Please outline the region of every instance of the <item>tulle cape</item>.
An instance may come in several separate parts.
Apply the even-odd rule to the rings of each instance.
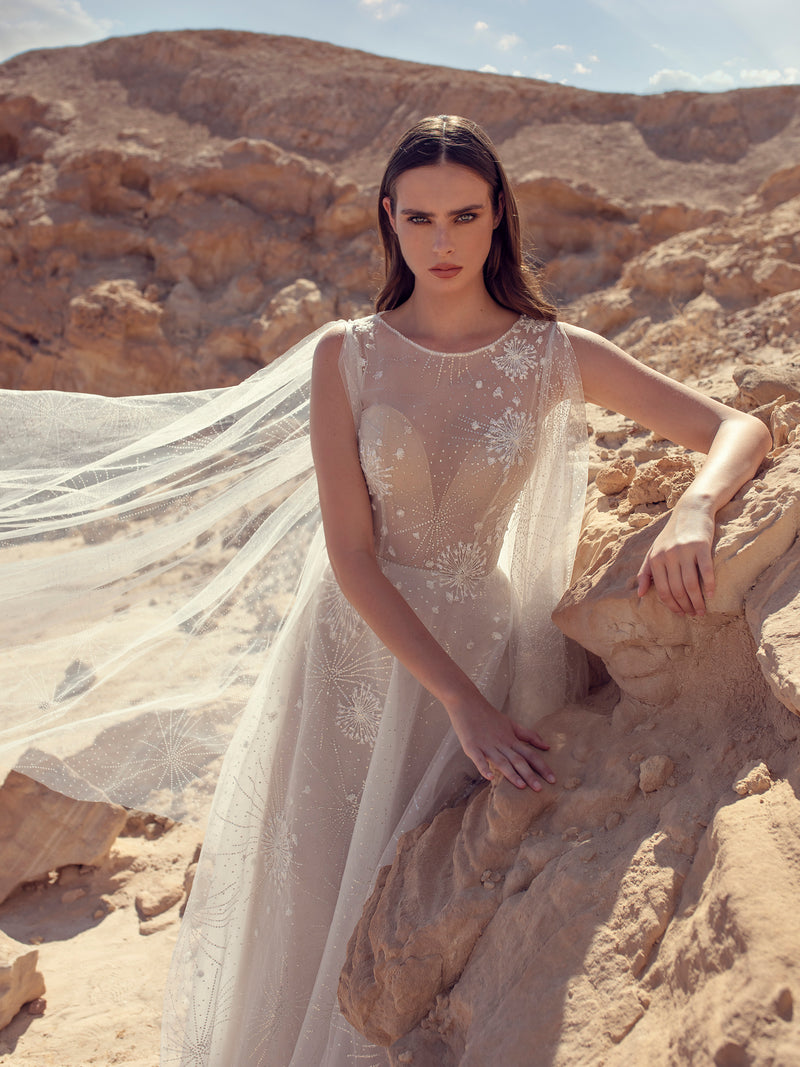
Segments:
[[[329,323],[237,386],[217,390],[122,398],[52,392],[0,392],[4,444],[0,488],[0,707],[0,770],[15,768],[76,799],[108,800],[183,820],[203,819],[209,806],[224,752],[249,699],[265,700],[257,685],[274,640],[293,613],[301,611],[327,564],[307,424],[314,348]],[[550,338],[551,400],[546,416],[546,455],[537,461],[512,519],[502,556],[518,598],[511,713],[530,723],[564,698],[567,670],[565,643],[548,618],[569,580],[586,485],[585,418],[577,368],[566,334],[556,325]],[[351,323],[345,333],[343,362],[353,339]]]

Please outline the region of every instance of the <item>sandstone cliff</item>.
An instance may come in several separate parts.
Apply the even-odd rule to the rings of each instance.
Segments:
[[[399,62],[305,41],[237,33],[155,34],[21,56],[0,67],[0,386],[126,393],[204,387],[238,381],[322,321],[365,311],[376,286],[375,190],[382,162],[399,132],[420,115],[451,110],[475,117],[492,133],[518,187],[523,220],[567,316],[615,338],[640,357],[764,417],[778,447],[756,480],[725,510],[717,550],[720,591],[704,621],[676,621],[649,596],[640,605],[627,584],[664,511],[675,502],[696,461],[628,422],[592,409],[593,484],[573,587],[560,608],[563,628],[595,654],[595,689],[586,703],[561,710],[541,727],[552,737],[560,785],[539,797],[485,786],[406,839],[367,907],[342,994],[353,1016],[380,1040],[397,1037],[393,1062],[423,1064],[700,1064],[786,1066],[797,1061],[800,927],[794,913],[798,873],[798,744],[797,558],[800,275],[800,87],[637,98]],[[4,1019],[30,1001],[0,1036],[0,1050],[27,1064],[154,1063],[161,985],[195,856],[198,832],[104,806],[88,815],[16,776],[0,792],[0,832],[5,843],[3,926],[15,941],[0,946],[10,999],[0,1004]],[[432,853],[440,858],[435,877],[413,878]]]
[[[296,39],[218,32],[185,32],[111,40],[79,48],[27,53],[0,66],[0,385],[16,388],[48,387],[125,394],[231,383],[264,363],[317,324],[366,310],[376,287],[375,193],[382,163],[398,134],[423,113],[454,112],[469,115],[489,128],[519,188],[523,222],[546,268],[547,280],[572,317],[620,338],[637,354],[665,353],[681,372],[698,370],[702,360],[749,356],[763,346],[786,351],[797,325],[796,304],[784,296],[800,285],[796,197],[799,185],[800,123],[800,87],[752,89],[716,95],[673,93],[650,97],[594,93],[564,86],[411,64]]]

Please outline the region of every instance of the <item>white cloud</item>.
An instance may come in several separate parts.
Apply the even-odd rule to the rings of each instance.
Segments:
[[[522,77],[523,75],[521,70],[516,69],[511,71],[511,73],[513,77]]]
[[[698,76],[684,70],[668,69],[662,69],[648,79],[651,88],[658,91],[683,90],[723,91],[734,87],[736,83],[732,76],[727,72],[719,69],[705,75]]]
[[[509,33],[501,36],[497,43],[498,50],[509,51],[522,43],[522,38],[514,33]]]
[[[590,54],[587,58],[589,62],[594,63],[596,63],[595,64],[600,62],[599,57],[595,54]]]
[[[20,52],[37,48],[79,45],[108,36],[112,29],[113,21],[107,18],[97,19],[89,15],[82,7],[79,0],[4,0],[0,20],[0,61]]]
[[[385,20],[393,18],[403,13],[407,10],[408,5],[400,0],[360,0],[360,5],[378,20]]]
[[[564,44],[557,44],[552,47],[552,51],[560,52],[564,52],[568,53],[572,52],[572,46]]]
[[[552,81],[554,76],[550,73],[542,72],[537,72],[533,74],[533,78],[540,80],[548,81]]]
[[[796,84],[800,82],[800,68],[788,67],[782,70],[772,69],[741,69],[740,78],[742,84],[753,86],[775,85],[782,84]]]
[[[498,68],[490,64],[484,64],[479,70],[480,72],[489,73],[498,73]]]
[[[479,20],[475,22],[473,29],[477,32],[483,32],[487,31],[489,27],[487,22]]]
[[[583,75],[590,74],[592,70],[579,62],[576,62],[573,69],[573,73]]]

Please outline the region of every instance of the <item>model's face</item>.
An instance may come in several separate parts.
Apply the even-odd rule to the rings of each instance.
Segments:
[[[493,232],[501,216],[502,206],[496,214],[492,208],[490,186],[470,168],[450,163],[441,163],[405,171],[397,180],[394,214],[388,196],[382,202],[397,235],[404,260],[415,277],[417,285],[431,286],[442,292],[460,289],[482,277],[482,269],[490,249]]]

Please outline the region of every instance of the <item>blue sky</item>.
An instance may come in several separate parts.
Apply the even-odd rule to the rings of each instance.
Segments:
[[[118,3],[101,0],[3,0],[0,9],[0,60],[32,48],[86,43],[104,37],[183,28],[226,28],[309,37],[393,57],[462,68],[541,78],[597,90],[643,93],[679,88],[716,91],[743,86],[800,83],[800,2],[796,0],[487,0],[289,0],[256,2],[207,0],[126,0]]]

